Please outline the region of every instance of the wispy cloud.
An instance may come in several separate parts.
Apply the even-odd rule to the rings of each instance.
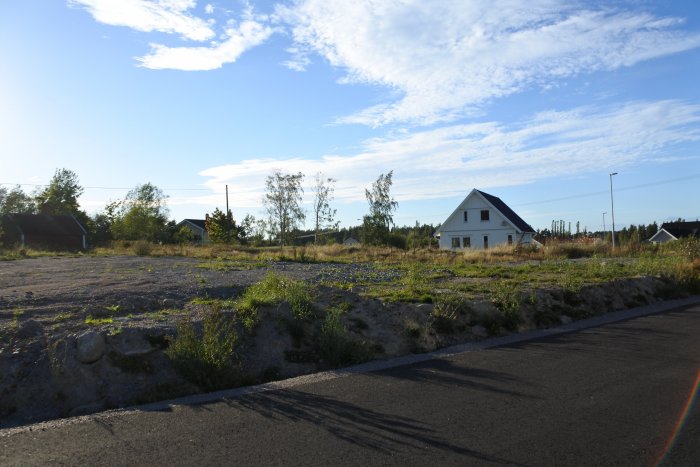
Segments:
[[[595,10],[578,7],[565,0],[534,0],[525,5],[520,1],[465,2],[461,0],[381,2],[366,0],[300,0],[290,6],[278,6],[276,13],[291,29],[295,44],[292,48],[292,59],[285,63],[292,69],[302,70],[314,54],[320,55],[332,65],[346,70],[345,82],[383,85],[392,92],[387,101],[338,120],[344,123],[357,123],[375,126],[398,122],[426,125],[456,120],[492,99],[513,94],[531,86],[549,86],[558,79],[601,70],[610,70],[700,46],[700,34],[681,31],[677,27],[682,21],[676,18],[660,18],[644,12],[638,13],[609,9]]]
[[[157,44],[152,44],[152,53],[136,58],[143,67],[154,69],[173,69],[191,71],[213,70],[221,67],[227,63],[233,63],[246,51],[264,42],[274,32],[271,28],[254,21],[244,21],[238,28],[226,30],[226,38],[223,42],[207,47],[169,47]]]
[[[462,195],[473,187],[486,188],[526,184],[552,177],[568,176],[620,168],[637,163],[656,163],[673,153],[668,152],[674,144],[700,140],[700,105],[671,100],[652,102],[632,102],[610,107],[581,107],[566,111],[551,111],[539,113],[528,120],[508,125],[496,122],[456,125],[425,131],[368,140],[359,153],[351,155],[329,155],[317,160],[299,158],[246,160],[239,163],[206,169],[198,174],[210,179],[204,184],[221,193],[226,183],[230,185],[233,205],[239,207],[259,206],[264,192],[264,178],[275,169],[306,174],[308,183],[317,171],[337,179],[336,198],[341,204],[364,200],[364,187],[368,187],[380,173],[395,170],[395,196],[400,201],[441,198]]]
[[[128,27],[139,31],[148,32],[156,31],[171,34],[177,34],[186,39],[197,41],[202,41],[210,39],[216,35],[210,24],[212,23],[192,15],[189,11],[196,6],[196,0],[159,0],[155,1],[143,0],[68,0],[71,5],[85,8],[97,21],[108,25]]]
[[[68,0],[69,4],[84,8],[98,21],[105,24],[128,27],[143,32],[159,32],[179,35],[182,39],[202,42],[212,40],[217,34],[214,28],[216,22],[214,18],[202,19],[191,12],[197,5],[196,0]],[[219,28],[218,41],[211,41],[201,46],[168,46],[158,43],[151,43],[151,53],[135,58],[140,66],[153,69],[172,69],[190,71],[200,71],[217,69],[228,63],[233,63],[246,51],[266,41],[275,30],[263,21],[258,21],[252,7],[246,4],[241,13],[241,21],[237,22],[230,18],[222,22],[223,31]],[[217,10],[211,3],[203,6],[203,13],[210,16]]]

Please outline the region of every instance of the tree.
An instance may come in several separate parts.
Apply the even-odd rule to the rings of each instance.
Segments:
[[[316,184],[312,188],[314,195],[314,201],[313,205],[315,222],[314,225],[314,245],[317,245],[317,238],[320,230],[327,228],[337,228],[338,223],[333,223],[337,210],[331,209],[329,203],[333,200],[334,186],[336,180],[332,178],[324,178],[322,172],[317,172],[315,180]]]
[[[32,214],[36,212],[36,207],[33,198],[26,194],[18,184],[12,190],[8,191],[6,188],[0,187],[0,214]]]
[[[124,240],[147,240],[152,242],[167,240],[167,234],[168,210],[166,204],[167,196],[157,187],[149,183],[138,185],[127,194],[124,200],[118,203],[118,211],[112,224],[112,232],[115,239]],[[116,210],[116,206],[111,202],[112,211]]]
[[[240,232],[240,228],[237,227],[230,209],[229,209],[226,215],[220,209],[216,208],[212,214],[208,216],[205,222],[205,227],[208,233],[210,240],[215,243],[231,243],[239,240]]]
[[[266,180],[266,192],[263,202],[270,218],[270,227],[277,234],[280,246],[290,243],[290,232],[305,220],[305,215],[301,207],[301,203],[303,195],[303,189],[301,185],[304,175],[300,172],[296,174],[284,174],[276,169]]]
[[[83,219],[87,217],[80,209],[78,199],[84,191],[80,185],[77,174],[70,170],[64,168],[56,170],[48,186],[43,190],[36,194],[35,198],[38,211],[43,214],[58,215],[77,215]]]
[[[365,193],[370,209],[369,215],[363,216],[362,238],[364,243],[375,244],[387,243],[390,230],[393,225],[393,213],[398,208],[398,204],[391,196],[390,191],[392,183],[393,170],[385,175],[381,173],[377,180],[373,183],[371,191],[366,189]]]

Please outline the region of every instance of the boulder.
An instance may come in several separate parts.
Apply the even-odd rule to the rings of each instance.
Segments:
[[[78,336],[76,340],[77,350],[76,359],[82,363],[92,363],[100,359],[104,353],[106,345],[104,336],[100,333],[96,331],[86,331]]]

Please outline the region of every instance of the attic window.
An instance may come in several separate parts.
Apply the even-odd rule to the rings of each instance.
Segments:
[[[489,210],[481,210],[481,221],[489,221],[490,217],[489,212]]]
[[[463,212],[463,216],[464,222],[468,222],[468,212],[466,210]]]

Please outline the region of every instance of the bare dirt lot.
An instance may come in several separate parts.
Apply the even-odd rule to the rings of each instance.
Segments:
[[[198,392],[207,388],[177,372],[165,350],[178,332],[177,323],[188,317],[201,324],[201,316],[211,308],[208,301],[215,301],[222,312],[236,322],[238,384],[248,384],[307,373],[363,359],[380,358],[433,350],[439,347],[560,322],[655,301],[665,283],[651,276],[582,288],[576,296],[561,290],[540,290],[530,293],[517,310],[506,303],[504,309],[488,298],[461,303],[406,303],[368,298],[359,284],[378,283],[393,284],[406,273],[397,268],[369,264],[307,263],[228,260],[211,261],[185,257],[81,256],[77,257],[48,257],[0,262],[0,427],[91,412]],[[231,299],[239,297],[246,288],[263,280],[270,271],[307,284],[313,293],[313,314],[303,320],[297,320],[288,302],[260,308],[254,329],[244,328]],[[328,309],[341,310],[340,319],[329,335]],[[446,276],[437,279],[432,286],[439,291],[447,282],[471,280]],[[323,353],[322,345],[351,356],[334,360]],[[334,348],[327,336],[343,342],[344,348]]]

